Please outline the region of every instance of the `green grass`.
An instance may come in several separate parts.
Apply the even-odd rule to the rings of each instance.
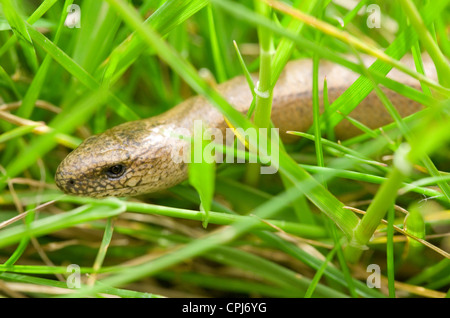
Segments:
[[[358,8],[344,8],[329,1],[293,1],[284,5],[277,1],[179,0],[157,1],[79,1],[82,15],[81,28],[64,27],[66,11],[73,1],[45,0],[38,8],[33,1],[0,0],[0,275],[2,296],[51,297],[61,292],[76,297],[113,295],[121,297],[228,296],[265,297],[443,297],[450,294],[450,272],[448,236],[450,232],[449,141],[448,30],[450,23],[449,1],[419,1],[379,2],[382,14],[398,24],[398,31],[367,28],[367,14],[358,15]],[[232,127],[269,127],[273,88],[288,59],[314,58],[314,124],[308,132],[291,132],[303,137],[298,143],[280,148],[279,175],[258,175],[259,165],[227,164],[194,166],[190,180],[161,193],[132,198],[98,200],[64,195],[55,188],[54,175],[58,164],[82,139],[123,122],[145,118],[164,112],[191,95],[202,94],[226,116]],[[394,123],[373,131],[352,119],[363,135],[338,143],[330,131],[374,89],[392,115]],[[261,75],[254,102],[254,122],[240,114],[198,74],[201,68],[209,69],[218,84],[243,73],[252,89],[254,85],[247,73],[260,70]],[[333,61],[362,75],[336,100],[319,99],[317,65],[321,59]],[[404,120],[397,115],[393,104],[379,88],[382,84],[429,108]],[[413,54],[420,66],[420,52],[428,51],[438,70],[439,82],[424,76],[421,66],[412,71],[398,61],[404,54]],[[405,214],[396,211],[414,206],[418,201],[426,230],[416,242],[415,232],[404,228]],[[420,80],[424,91],[419,91],[385,77],[392,66]],[[368,264],[378,264],[382,269],[383,289],[370,289],[366,284]],[[83,276],[80,290],[67,288],[68,264],[79,264]],[[379,59],[368,69],[348,59],[347,55],[369,53]],[[33,288],[21,290],[14,282],[24,283]],[[406,142],[410,147],[408,154],[398,150]],[[325,114],[319,114],[320,103],[327,105]],[[355,208],[367,211],[362,217]],[[249,139],[249,147],[255,146],[255,140]]]

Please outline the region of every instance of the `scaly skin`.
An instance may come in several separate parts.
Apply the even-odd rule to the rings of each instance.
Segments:
[[[184,135],[192,133],[193,121],[200,120],[208,127],[224,130],[227,126],[221,113],[203,97],[197,96],[188,99],[167,112],[155,117],[121,124],[102,133],[88,138],[62,161],[56,172],[56,183],[60,189],[69,194],[94,197],[119,196],[131,196],[163,190],[178,184],[187,178],[187,165],[179,160],[173,160],[173,155],[182,154],[186,142],[174,135],[180,135],[178,129],[184,129]],[[298,60],[287,64],[274,89],[273,97],[272,120],[275,126],[280,128],[281,137],[286,142],[291,142],[293,137],[285,134],[286,131],[304,131],[312,125],[312,65],[310,60]],[[357,79],[358,75],[340,66],[327,62],[321,62],[318,83],[322,83],[326,75],[329,99],[331,103]],[[389,123],[393,120],[373,92],[349,115],[373,129]],[[218,85],[217,89],[236,109],[245,114],[253,99],[245,78],[241,76]],[[422,106],[392,91],[385,89],[386,93],[401,115],[406,116],[418,111]],[[343,121],[335,129],[336,137],[344,139],[358,134],[358,130],[347,121]],[[420,87],[418,82],[394,69],[388,76],[393,79],[416,88]],[[424,65],[428,76],[436,78],[434,67],[429,59],[424,59]],[[120,176],[111,176],[110,169],[117,165],[121,166]],[[413,68],[413,60],[409,57],[401,61]],[[365,57],[365,63],[370,64],[371,58]]]

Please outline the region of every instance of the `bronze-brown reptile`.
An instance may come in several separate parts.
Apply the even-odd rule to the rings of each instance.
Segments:
[[[202,96],[196,96],[186,100],[170,110],[156,117],[121,124],[102,133],[88,138],[62,161],[57,170],[55,179],[58,187],[66,193],[70,194],[94,197],[119,196],[132,196],[162,190],[175,185],[186,179],[188,171],[187,164],[172,159],[173,153],[181,152],[186,142],[171,134],[178,128],[184,128],[192,132],[193,121],[197,119],[209,127],[214,127],[224,130],[227,126],[222,114]],[[272,122],[279,128],[282,139],[287,140],[286,131],[304,131],[312,125],[312,64],[310,59],[288,62],[273,91]],[[342,93],[357,79],[358,75],[341,66],[328,62],[320,62],[319,83],[326,77],[328,85],[328,95],[331,103]],[[393,121],[376,95],[372,91],[350,115],[371,128],[376,128]],[[244,76],[240,76],[217,86],[217,91],[223,95],[228,102],[245,115],[250,105],[253,97]],[[386,93],[401,115],[406,116],[419,110],[423,106],[385,88]],[[358,130],[347,121],[343,121],[334,129],[338,138],[343,139],[358,134]],[[396,70],[392,70],[388,77],[420,90],[420,84],[412,78]],[[424,58],[425,74],[436,79],[434,66],[429,58]],[[411,57],[406,57],[401,61],[413,69],[414,65]],[[364,57],[365,63],[369,64],[373,59]]]

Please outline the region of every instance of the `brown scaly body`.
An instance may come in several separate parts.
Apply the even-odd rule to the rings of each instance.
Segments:
[[[226,126],[223,115],[203,97],[197,96],[188,99],[167,112],[155,117],[122,124],[85,140],[82,144],[65,158],[58,168],[56,174],[56,183],[61,190],[70,194],[94,197],[119,196],[132,196],[166,189],[179,183],[187,178],[187,164],[173,160],[172,154],[181,152],[186,142],[175,136],[174,132],[181,127],[192,133],[193,120],[200,120],[209,127],[225,130]],[[279,127],[282,139],[289,142],[289,137],[283,132],[290,131],[304,131],[312,125],[312,65],[310,60],[298,60],[287,64],[274,89],[273,98],[272,120],[275,126]],[[324,61],[320,66],[319,83],[323,83],[323,78],[327,78],[329,99],[331,103],[357,79],[358,75],[340,66]],[[375,94],[371,93],[350,115],[373,129],[393,121]],[[217,86],[217,90],[240,112],[246,113],[253,97],[244,77],[240,76]],[[421,109],[421,105],[386,89],[387,94],[402,116],[407,116]],[[357,129],[344,120],[335,129],[337,137],[343,139],[358,134]],[[389,75],[393,79],[413,87],[419,88],[419,82],[394,69]],[[434,67],[429,59],[424,59],[424,65],[428,76],[436,78]],[[406,58],[401,61],[413,68],[412,58]],[[366,57],[365,62],[370,63],[372,59]]]

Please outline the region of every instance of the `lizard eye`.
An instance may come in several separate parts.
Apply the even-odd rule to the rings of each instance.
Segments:
[[[126,170],[124,165],[120,164],[118,164],[107,168],[105,171],[106,174],[109,178],[116,179],[123,175],[125,171]]]

